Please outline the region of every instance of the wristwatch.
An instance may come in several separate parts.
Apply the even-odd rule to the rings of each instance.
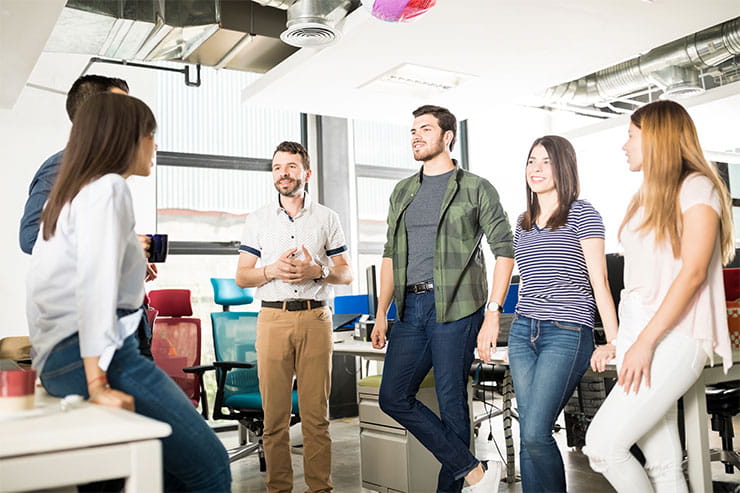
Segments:
[[[328,266],[320,263],[318,263],[321,269],[321,276],[315,280],[323,280],[327,278],[330,274],[330,271]]]
[[[497,311],[501,313],[504,311],[503,306],[499,305],[496,301],[491,301],[486,305],[486,309],[492,311]]]

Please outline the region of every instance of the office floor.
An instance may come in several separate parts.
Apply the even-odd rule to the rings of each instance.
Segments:
[[[360,470],[359,429],[357,417],[332,420],[330,427],[333,443],[333,460],[332,473],[336,493],[370,493],[361,487]],[[579,450],[567,447],[565,428],[554,435],[563,455],[570,493],[590,493],[614,491],[601,475],[595,473],[590,469],[587,459]],[[258,459],[254,456],[243,459],[232,464],[233,479],[232,488],[233,493],[260,493],[266,491],[263,481],[264,477],[259,471]],[[504,455],[504,441],[501,417],[492,419],[494,441],[488,441],[489,427],[487,421],[482,424],[476,443],[477,456],[484,460],[502,460],[497,449],[497,445],[501,450],[501,455]],[[727,492],[740,493],[740,473],[725,475],[722,463],[712,462],[712,480],[730,483],[729,487],[715,489],[716,492]],[[302,470],[302,455],[293,454],[294,492],[301,493],[305,491]],[[499,491],[511,493],[521,493],[521,486],[518,482],[512,485],[502,482]],[[236,445],[238,440],[235,432],[219,434],[228,447]],[[720,443],[716,432],[710,432],[710,447],[719,447]],[[481,403],[475,402],[475,410],[478,415],[483,412]],[[513,424],[514,442],[518,441],[518,426]],[[735,430],[740,430],[740,415],[734,419]],[[736,450],[738,447],[738,438],[740,431],[736,431]]]

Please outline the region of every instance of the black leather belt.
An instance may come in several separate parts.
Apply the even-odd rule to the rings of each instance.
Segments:
[[[434,286],[432,281],[424,281],[411,285],[407,285],[406,290],[409,293],[420,294],[432,290]]]
[[[285,301],[262,301],[260,306],[267,308],[284,309],[288,311],[299,311],[308,310],[325,306],[328,302],[317,300],[287,300]]]

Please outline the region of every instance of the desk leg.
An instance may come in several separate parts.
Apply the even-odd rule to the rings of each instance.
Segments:
[[[706,399],[705,394],[705,383],[701,376],[697,381],[684,395],[684,418],[688,463],[689,489],[694,493],[712,492],[712,485],[709,452]]]
[[[513,386],[509,368],[507,367],[505,371],[503,383],[503,424],[506,447],[506,481],[510,484],[514,483],[516,479],[515,468],[515,452],[511,430],[512,422],[511,402],[513,395]]]
[[[130,444],[131,449],[131,474],[126,480],[124,493],[161,493],[163,488],[162,458],[161,445],[159,440],[147,440],[149,441],[138,442]]]

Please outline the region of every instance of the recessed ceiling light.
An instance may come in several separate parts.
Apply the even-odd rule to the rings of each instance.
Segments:
[[[358,87],[388,94],[412,96],[422,98],[436,96],[453,89],[478,76],[411,64],[401,64]]]

